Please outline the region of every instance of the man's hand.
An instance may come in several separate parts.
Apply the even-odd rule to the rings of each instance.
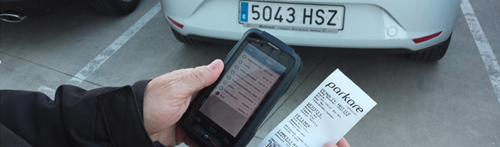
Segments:
[[[224,66],[221,60],[217,59],[207,66],[201,66],[193,68],[177,70],[163,75],[152,80],[147,86],[144,97],[144,125],[146,130],[153,141],[158,141],[167,146],[175,146],[185,141],[189,146],[191,141],[187,138],[184,132],[177,125],[177,123],[186,110],[198,91],[214,83],[222,72]]]
[[[333,142],[328,142],[323,145],[323,147],[350,147],[350,146],[344,137],[342,137],[337,144],[331,143]]]

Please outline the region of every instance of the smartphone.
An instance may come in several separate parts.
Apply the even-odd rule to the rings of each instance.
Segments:
[[[279,99],[288,89],[296,76],[302,67],[302,62],[300,58],[293,49],[268,33],[257,29],[249,29],[228,54],[224,62],[225,66],[222,74],[214,84],[203,89],[191,103],[186,112],[182,117],[180,121],[180,126],[187,136],[199,146],[223,147],[242,146],[246,146],[253,137],[260,125]]]

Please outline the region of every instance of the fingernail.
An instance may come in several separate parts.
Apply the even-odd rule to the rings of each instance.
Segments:
[[[211,71],[212,70],[217,70],[221,65],[222,63],[223,62],[218,59],[214,60],[210,65],[209,63],[208,67]]]

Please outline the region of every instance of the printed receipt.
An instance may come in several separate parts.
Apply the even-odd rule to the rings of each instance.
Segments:
[[[299,106],[265,137],[258,147],[320,147],[327,142],[337,142],[367,113],[377,104],[369,96],[347,77],[341,71],[337,69],[324,80]]]

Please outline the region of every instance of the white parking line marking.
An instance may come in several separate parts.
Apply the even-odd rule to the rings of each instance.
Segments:
[[[490,80],[496,95],[500,104],[500,67],[497,60],[487,39],[480,24],[470,3],[469,0],[462,0],[461,7],[463,13],[477,46],[482,58],[487,71],[489,75]]]
[[[55,90],[49,87],[43,85],[41,86],[36,90],[43,93],[53,100],[54,100],[53,95],[55,94]]]
[[[84,67],[74,76],[65,84],[68,84],[78,86],[84,80],[88,77],[97,69],[108,59],[117,51],[131,38],[146,24],[162,9],[159,1],[155,6],[154,6],[145,14],[133,25],[120,36],[110,45],[98,55]],[[48,87],[42,85],[38,91],[43,90],[47,90]],[[56,90],[51,89],[54,91]]]
[[[156,5],[143,16],[133,25],[118,38],[110,45],[98,55],[83,68],[73,77],[65,84],[75,85],[76,86],[78,85],[89,76],[98,68],[117,51],[132,37],[148,22],[152,19],[151,18],[155,16],[161,9],[161,8],[159,1]]]

